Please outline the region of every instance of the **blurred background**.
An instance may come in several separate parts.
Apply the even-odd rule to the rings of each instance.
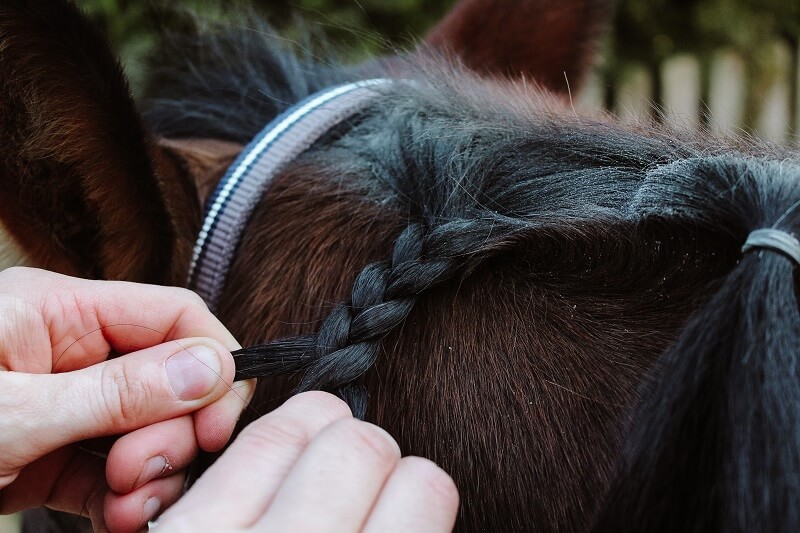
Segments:
[[[703,124],[716,131],[746,131],[779,142],[797,142],[800,125],[800,0],[619,0],[612,33],[604,44],[604,52],[590,81],[576,98],[578,105],[590,108],[605,107],[627,122],[651,118],[682,124]],[[447,12],[454,0],[254,0],[250,2],[280,31],[287,32],[300,20],[328,36],[332,43],[345,46],[354,60],[386,49],[387,44],[407,48]],[[153,0],[78,0],[96,23],[106,29],[122,58],[136,91],[142,76],[142,60],[153,44]],[[189,7],[210,18],[220,18],[236,4],[236,0],[172,0],[166,9]]]

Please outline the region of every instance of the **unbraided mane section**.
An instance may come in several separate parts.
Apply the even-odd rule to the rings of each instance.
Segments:
[[[278,340],[234,352],[237,369],[236,380],[305,371],[297,392],[312,390],[336,391],[347,401],[356,416],[363,418],[366,412],[366,394],[359,381],[377,359],[382,339],[402,324],[413,308],[419,295],[451,279],[478,257],[483,258],[496,249],[499,241],[518,229],[518,223],[499,223],[493,220],[477,219],[451,221],[429,228],[422,224],[412,222],[396,239],[391,260],[369,264],[361,271],[354,282],[350,301],[336,305],[316,334]]]

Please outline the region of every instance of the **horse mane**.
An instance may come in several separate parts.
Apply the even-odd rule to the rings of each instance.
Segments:
[[[303,26],[298,27],[296,40],[290,42],[280,37],[274,28],[251,10],[241,7],[242,11],[234,16],[234,22],[223,26],[205,22],[189,12],[182,15],[182,31],[162,30],[154,53],[148,62],[148,76],[142,99],[145,119],[155,132],[167,138],[208,138],[246,143],[274,117],[289,106],[324,88],[358,79],[360,74],[338,60],[329,42],[322,36]]]
[[[462,522],[473,530],[526,528],[520,517],[537,516],[542,528],[585,529],[596,514],[596,531],[693,529],[774,530],[800,522],[792,504],[798,431],[800,404],[793,370],[800,333],[793,269],[786,259],[775,253],[739,255],[747,233],[762,226],[798,231],[799,168],[793,151],[760,142],[709,138],[706,132],[680,133],[664,127],[624,127],[603,116],[578,116],[558,100],[521,82],[488,80],[434,61],[408,68],[417,83],[399,83],[384,96],[392,105],[375,104],[344,131],[291,164],[262,201],[221,308],[221,316],[239,317],[246,342],[269,341],[241,352],[243,377],[304,373],[294,386],[339,391],[357,412],[397,434],[405,450],[428,455],[452,472],[470,506],[462,510]],[[325,85],[353,79],[358,70],[315,65],[280,49],[258,32],[235,32],[181,46],[185,67],[171,66],[174,79],[156,76],[149,120],[163,136],[204,135],[244,142],[280,110]],[[313,213],[285,218],[278,201],[298,204],[315,193]],[[613,460],[625,425],[633,432],[617,471],[599,459]],[[292,293],[273,297],[251,287],[255,271],[261,285],[292,286]],[[341,250],[341,243],[356,243],[358,231],[370,236],[361,251]],[[428,442],[420,433],[431,426],[443,442]],[[403,413],[393,412],[386,401],[404,397]],[[577,435],[594,445],[590,453],[576,445]],[[567,516],[557,515],[566,500],[574,504]],[[612,487],[606,503],[593,500]],[[296,271],[274,274],[287,263]],[[762,411],[747,404],[754,397]],[[487,495],[481,484],[498,490]]]

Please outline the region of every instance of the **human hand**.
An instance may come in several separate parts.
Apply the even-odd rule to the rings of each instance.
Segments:
[[[405,532],[428,533],[452,531],[458,507],[458,493],[451,478],[432,462],[418,457],[401,458],[399,447],[389,434],[376,426],[354,419],[345,403],[330,394],[319,392],[307,392],[291,398],[281,407],[249,425],[185,496],[158,519],[155,533],[176,533],[202,531],[300,531],[310,533],[346,533],[350,532],[381,533]]]
[[[15,268],[0,272],[0,487],[0,514],[42,505],[76,514],[89,514],[95,528],[122,531],[141,529],[152,516],[181,496],[185,469],[200,448],[210,451],[220,450],[229,439],[239,415],[255,389],[252,381],[231,385],[235,365],[229,351],[240,346],[195,294],[183,289],[118,282],[80,280],[36,269]],[[77,442],[95,438],[122,434],[104,459]],[[110,354],[128,354],[108,360]]]

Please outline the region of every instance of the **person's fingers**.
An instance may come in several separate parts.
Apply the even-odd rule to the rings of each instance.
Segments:
[[[110,492],[105,495],[103,509],[106,527],[113,533],[122,533],[139,531],[146,527],[147,523],[179,499],[182,492],[185,477],[184,472],[180,471],[170,476],[150,482],[130,493],[122,495]]]
[[[120,437],[114,444],[109,452],[106,464],[106,479],[110,489],[120,494],[127,494],[158,478],[172,476],[175,472],[185,469],[197,454],[198,450],[193,419],[190,414],[148,426]]]
[[[21,472],[15,482],[0,492],[0,514],[6,514],[44,505],[56,510],[91,518],[97,529],[103,525],[102,508],[103,498],[108,489],[105,482],[103,458],[83,450],[76,446],[66,448],[62,448],[36,461]]]
[[[169,523],[172,518],[185,524],[188,516],[190,521],[198,526],[247,527],[257,520],[263,513],[286,476],[305,449],[309,441],[325,427],[335,421],[353,417],[347,405],[335,396],[321,392],[307,392],[291,398],[279,408],[246,427],[228,449],[196,483],[188,493],[159,520],[160,525]],[[230,522],[222,523],[226,518]]]
[[[80,451],[77,446],[62,448],[35,461],[19,472],[14,482],[0,490],[0,514],[10,514],[26,509],[44,505],[50,496],[56,492],[56,486],[61,478],[74,486],[73,493],[77,494],[85,500],[89,488],[104,477],[102,461],[99,457]]]
[[[141,529],[146,520],[145,515],[150,517],[166,508],[179,498],[183,487],[184,471],[178,469],[168,470],[169,475],[145,483],[124,495],[116,494],[109,487],[105,477],[106,463],[102,456],[76,445],[59,449],[24,468],[13,484],[0,491],[0,514],[7,514],[43,505],[72,514],[91,517],[96,529],[102,527],[108,517],[107,527],[115,532]],[[191,419],[187,415],[188,426],[191,430]]]
[[[401,459],[400,448],[391,436],[382,429],[374,425],[353,419],[339,421],[325,428],[309,445],[281,486],[267,511],[256,525],[270,531],[312,531],[318,533],[360,530],[390,474]]]
[[[219,400],[210,405],[205,407],[194,413],[196,438],[200,448],[208,452],[215,452],[220,450],[228,443],[235,428],[237,422],[243,411],[249,404],[255,392],[256,379],[234,382],[229,391]]]
[[[52,368],[53,360],[49,333],[41,318],[41,314],[37,307],[20,297],[6,294],[0,294],[0,370],[11,370],[29,373],[50,373]]]
[[[406,457],[400,461],[385,486],[363,529],[363,533],[405,533],[410,531],[424,533],[451,532],[454,526],[458,510],[459,496],[455,485],[449,475],[431,461],[417,457]]]
[[[229,390],[235,370],[232,355],[216,341],[209,339],[184,339],[179,342],[166,343],[78,371],[62,374],[36,375],[7,372],[0,373],[0,381],[5,391],[19,402],[18,408],[9,409],[9,418],[0,422],[15,425],[0,432],[0,449],[20,449],[21,444],[30,458],[36,458],[66,444],[100,436],[126,433],[145,426],[190,413],[222,397]]]
[[[105,360],[110,352],[126,353],[142,349],[171,340],[192,337],[210,337],[221,343],[230,351],[240,347],[232,335],[208,310],[201,298],[189,290],[173,287],[165,287],[127,282],[83,280],[37,269],[14,267],[0,272],[0,304],[26,319],[27,324],[39,324],[19,332],[18,320],[0,321],[0,360],[0,364],[7,369],[30,372],[36,371],[26,359],[30,350],[15,350],[15,339],[24,334],[26,347],[42,345],[50,358],[52,371],[63,372],[80,369]]]
[[[87,517],[91,520],[94,531],[100,532],[106,531],[104,520],[103,505],[104,496],[109,490],[103,475],[103,459],[80,450],[71,463],[67,467],[55,486],[45,505],[50,508],[78,516]]]

